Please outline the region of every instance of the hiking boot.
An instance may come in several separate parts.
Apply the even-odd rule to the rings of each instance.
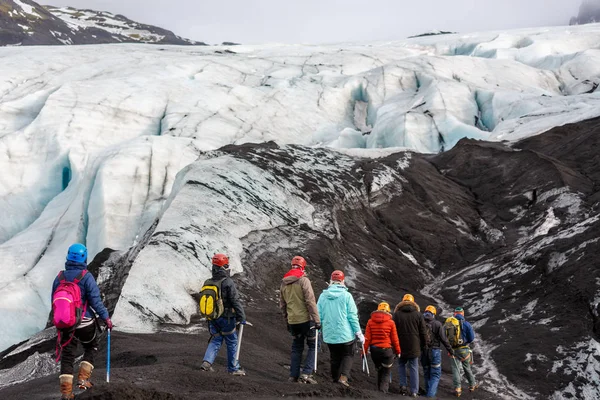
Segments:
[[[299,382],[299,378],[293,377],[289,377],[288,380],[288,382],[294,383],[298,383]]]
[[[460,397],[462,393],[462,389],[460,388],[455,388],[453,393],[455,397]]]
[[[409,394],[408,389],[406,386],[401,386],[400,389],[400,393],[401,395],[405,395],[405,396]]]
[[[214,370],[211,365],[212,364],[207,361],[203,361],[203,362],[200,368],[205,371],[213,372]]]
[[[314,378],[312,375],[305,374],[301,374],[299,378],[299,382],[309,384],[318,384],[318,383]]]
[[[60,400],[70,400],[74,399],[74,395],[72,391],[73,387],[73,375],[65,374],[59,376],[60,386],[60,391],[62,395]]]
[[[348,379],[345,375],[341,375],[338,381],[338,383],[342,384],[342,386],[346,387],[350,387],[349,382],[348,384]]]
[[[232,375],[235,376],[246,376],[246,373],[244,369],[241,368],[237,370],[229,373]]]
[[[474,385],[469,387],[469,390],[470,392],[474,392],[479,386],[479,384],[477,383]]]
[[[89,389],[93,386],[89,379],[90,379],[94,366],[90,363],[86,361],[82,361],[80,364],[78,376],[77,380],[78,382],[78,387],[83,390]]]
[[[413,394],[409,394],[408,397],[415,398],[420,396],[416,393],[411,393]]]

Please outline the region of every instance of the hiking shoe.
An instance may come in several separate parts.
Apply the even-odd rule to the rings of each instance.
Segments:
[[[462,393],[462,389],[460,388],[455,388],[455,389],[453,393],[455,397],[460,397]]]
[[[232,375],[235,376],[246,376],[246,373],[244,369],[241,368],[237,370],[229,373]]]
[[[346,376],[342,375],[341,375],[338,381],[342,386],[346,387],[350,387],[349,383],[348,382],[348,378]]]
[[[205,371],[208,371],[213,372],[214,370],[209,362],[205,361],[204,360],[200,368]]]
[[[314,378],[312,375],[305,374],[301,374],[299,378],[299,382],[309,384],[318,384],[318,383]]]
[[[288,382],[294,383],[298,383],[299,379],[295,377],[289,377],[288,380]]]
[[[474,386],[470,386],[469,389],[470,392],[474,392],[479,386],[479,384],[475,384]]]
[[[404,396],[408,395],[409,391],[408,393],[408,388],[405,386],[401,386],[400,389],[400,394],[402,395],[406,395]]]
[[[415,398],[420,396],[416,393],[411,393],[413,394],[408,395],[408,397]]]

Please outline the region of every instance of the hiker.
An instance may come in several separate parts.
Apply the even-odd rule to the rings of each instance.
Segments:
[[[337,382],[349,388],[348,378],[352,367],[354,347],[357,339],[364,346],[365,339],[359,324],[357,307],[352,296],[345,285],[345,277],[343,271],[337,270],[331,274],[329,288],[323,291],[320,296],[317,304],[323,330],[323,339],[330,351],[331,374],[333,382]]]
[[[395,324],[392,320],[391,310],[390,306],[387,302],[383,302],[378,305],[377,310],[372,313],[366,327],[365,333],[364,354],[365,356],[370,352],[377,371],[378,383],[378,389],[387,395],[390,383],[391,371],[395,357],[400,357],[401,350]]]
[[[291,262],[291,269],[283,276],[280,292],[280,307],[286,320],[288,330],[293,337],[291,356],[290,381],[313,384],[318,384],[312,376],[314,366],[316,350],[316,331],[321,329],[320,320],[312,285],[305,272],[306,260],[300,256],[294,256]],[[305,340],[308,348],[301,375],[300,371]]]
[[[108,329],[112,330],[113,326],[108,312],[101,299],[99,288],[92,274],[87,271],[87,249],[84,245],[77,243],[69,247],[66,258],[65,269],[58,274],[53,283],[52,296],[53,321],[58,330],[57,349],[57,363],[60,358],[61,365],[59,380],[62,400],[74,399],[73,386],[75,354],[80,341],[83,346],[84,354],[79,366],[77,385],[79,389],[86,390],[92,387],[90,380],[94,366],[94,359],[98,349],[97,315],[101,318]],[[79,316],[71,315],[76,313],[72,305],[80,302],[82,306]],[[74,323],[71,327],[67,328],[69,319]],[[79,293],[75,294],[78,289],[67,282],[73,282],[78,288]]]
[[[425,346],[422,351],[421,362],[423,369],[425,388],[425,396],[431,398],[435,398],[439,382],[441,378],[442,371],[441,344],[445,347],[450,355],[454,356],[454,351],[450,345],[446,336],[445,331],[441,322],[435,319],[437,312],[436,308],[432,305],[428,305],[423,314],[427,329]]]
[[[419,372],[418,368],[421,349],[424,345],[426,341],[425,335],[426,331],[425,323],[419,307],[414,301],[414,297],[410,294],[405,294],[402,300],[395,308],[393,316],[393,320],[396,326],[402,352],[399,362],[400,388],[401,393],[413,397],[417,397],[419,389]],[[407,368],[408,366],[410,377],[410,391],[407,387]]]
[[[450,344],[454,351],[452,358],[452,368],[454,391],[455,397],[460,397],[462,393],[461,376],[461,369],[464,369],[465,375],[469,384],[469,391],[474,392],[478,387],[471,366],[473,362],[472,352],[469,345],[474,341],[475,337],[474,331],[470,323],[465,320],[463,307],[457,307],[454,311],[454,316],[447,319],[444,325],[446,335]]]
[[[235,285],[229,274],[229,259],[225,254],[217,253],[212,258],[212,278],[205,282],[203,288],[207,286],[217,286],[217,297],[222,300],[222,310],[217,314],[215,319],[208,319],[209,331],[211,337],[205,353],[201,369],[207,371],[213,371],[212,365],[224,341],[227,349],[227,370],[231,375],[240,376],[245,376],[246,374],[236,359],[236,354],[238,343],[238,339],[237,328],[239,324],[246,324],[245,314]]]

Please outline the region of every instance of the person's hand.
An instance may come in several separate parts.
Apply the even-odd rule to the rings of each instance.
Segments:
[[[364,346],[365,340],[365,338],[362,332],[358,331],[356,334],[357,339],[359,340],[362,346]]]
[[[244,320],[242,321],[237,321],[237,325],[246,325],[247,323],[248,322]]]
[[[104,322],[108,330],[112,330],[113,328],[113,324],[110,318],[108,318],[104,320]]]
[[[401,357],[401,353],[397,353],[399,354],[396,354],[396,358],[400,359]]]
[[[448,352],[448,356],[453,358],[454,356],[455,358],[455,353],[453,349],[452,349]]]
[[[322,327],[320,323],[315,323],[314,327],[315,327],[316,330],[321,330]]]

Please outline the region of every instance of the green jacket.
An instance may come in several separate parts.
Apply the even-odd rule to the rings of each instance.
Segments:
[[[310,321],[321,324],[317,308],[316,301],[310,280],[298,269],[293,269],[284,276],[280,290],[280,307],[289,325],[304,323]]]

